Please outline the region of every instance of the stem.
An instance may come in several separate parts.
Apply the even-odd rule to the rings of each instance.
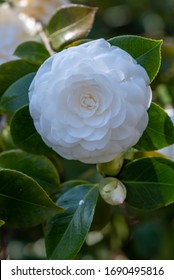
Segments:
[[[42,22],[37,22],[37,29],[40,36],[46,48],[50,55],[54,55],[55,53],[52,48],[48,39],[48,38],[45,33],[43,29],[43,27],[41,23]]]

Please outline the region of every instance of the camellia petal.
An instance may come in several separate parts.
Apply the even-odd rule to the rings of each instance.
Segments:
[[[138,64],[128,53],[118,47],[112,46],[104,39],[100,39],[69,48],[54,55],[43,63],[29,88],[30,112],[37,130],[46,144],[63,157],[70,159],[79,160],[86,163],[98,163],[107,162],[113,160],[117,154],[123,152],[136,144],[147,126],[148,122],[148,115],[147,111],[150,105],[152,97],[151,89],[149,85],[150,81],[144,68]]]

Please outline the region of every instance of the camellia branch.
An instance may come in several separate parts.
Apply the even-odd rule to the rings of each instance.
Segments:
[[[48,39],[48,38],[45,33],[43,29],[43,27],[41,23],[42,22],[37,22],[37,28],[36,26],[39,35],[40,35],[41,38],[46,48],[50,54],[50,55],[54,55],[55,53],[52,48]]]

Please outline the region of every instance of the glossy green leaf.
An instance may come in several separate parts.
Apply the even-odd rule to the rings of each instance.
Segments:
[[[133,161],[125,166],[119,176],[119,180],[121,180],[127,189],[127,195],[126,202],[132,206],[141,209],[155,209],[166,206],[174,202],[174,162],[170,160],[164,158],[156,157],[152,158],[144,158],[137,160]]]
[[[18,79],[29,73],[35,72],[38,70],[38,66],[33,64],[31,64],[23,60],[16,60],[14,61],[8,62],[1,65],[0,66],[0,96],[4,93],[6,89]]]
[[[30,41],[26,42],[25,42],[18,46],[14,53],[14,55],[19,57],[24,60],[35,64],[40,65],[50,56],[49,52],[47,50],[44,45],[38,42]]]
[[[54,49],[58,50],[58,49],[64,45],[81,38],[85,38],[88,34],[92,26],[97,8],[85,6],[83,5],[72,4],[70,5],[62,6],[51,19],[47,27],[46,28],[46,32],[51,43]]]
[[[61,192],[62,194],[66,192],[79,185],[89,184],[87,183],[89,182],[82,180],[72,180],[64,182],[61,186],[62,186],[62,192]]]
[[[169,116],[168,115],[161,107],[154,103],[152,103],[148,112],[149,118],[149,122],[147,127],[139,141],[136,145],[135,147],[140,150],[152,151],[155,150],[161,149],[172,144],[174,144],[174,126]]]
[[[15,113],[11,121],[11,134],[14,142],[16,146],[28,152],[30,152],[36,154],[42,154],[51,152],[52,150],[47,147],[42,140],[40,136],[37,132],[34,126],[33,121],[30,115],[28,106],[24,106]]]
[[[4,225],[6,223],[2,220],[0,220],[0,227]]]
[[[149,76],[151,82],[155,77],[157,73],[158,73],[161,62],[161,48],[162,40],[153,40],[151,39],[138,36],[131,35],[127,35],[125,36],[120,36],[109,39],[108,42],[112,45],[117,46],[128,52],[130,54],[136,59],[139,64],[145,68]]]
[[[87,43],[91,41],[93,39],[80,39],[75,41],[74,41],[64,47],[67,48],[68,48],[81,45],[85,43]]]
[[[98,196],[98,190],[96,186],[89,184],[75,186],[65,193],[58,199],[57,203],[64,208],[65,208],[65,212],[63,214],[59,214],[49,221],[45,229],[46,244],[47,254],[50,259],[73,259],[80,249],[85,240],[87,234],[90,228],[92,221]]]
[[[10,86],[8,88],[3,95],[0,101],[0,111],[2,111],[4,113],[12,113],[19,109],[20,108],[25,105],[28,105],[29,101],[28,96],[28,90],[31,83],[35,75],[35,73],[31,73],[29,74],[28,74],[19,79]]]
[[[58,192],[54,195],[53,200],[56,201],[66,192],[70,190],[78,185],[81,185],[88,184],[88,182],[83,180],[72,180],[68,181],[65,181],[65,182],[61,184],[61,192]]]
[[[57,192],[60,185],[59,176],[56,169],[49,159],[47,157],[43,156],[35,155],[26,153],[26,152],[19,150],[9,150],[11,151],[4,152],[0,154],[0,169],[10,169],[19,171],[31,177],[41,185],[49,195],[50,194]]]
[[[58,213],[62,212],[62,209],[54,204],[47,194],[42,188],[39,184],[30,177],[20,172],[12,170],[5,169],[0,171],[0,217],[5,221],[8,226],[13,227],[32,227],[37,225],[46,221]]]

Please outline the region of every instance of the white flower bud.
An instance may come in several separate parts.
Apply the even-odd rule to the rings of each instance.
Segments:
[[[114,205],[118,205],[123,203],[126,197],[127,191],[123,183],[117,179],[109,177],[104,179],[99,183],[99,191],[103,199],[109,204]]]
[[[29,89],[30,111],[32,117],[36,128],[45,143],[63,157],[67,159],[79,160],[86,163],[99,163],[108,162],[114,159],[116,155],[128,149],[137,143],[148,123],[148,115],[147,110],[151,101],[151,89],[149,85],[149,78],[144,68],[139,65],[128,53],[118,47],[112,46],[104,39],[98,39],[81,45],[68,48],[54,55],[44,62],[38,71]]]

